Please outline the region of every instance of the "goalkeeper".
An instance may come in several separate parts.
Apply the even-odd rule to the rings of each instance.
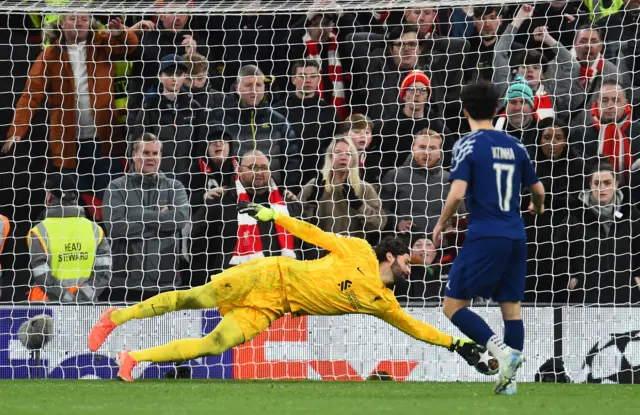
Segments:
[[[220,354],[255,337],[289,311],[293,316],[312,315],[337,315],[355,313],[374,315],[419,340],[457,352],[472,366],[479,361],[480,348],[473,341],[454,338],[421,321],[415,319],[403,311],[393,294],[386,286],[404,278],[410,274],[409,251],[404,243],[395,239],[387,239],[373,249],[365,240],[338,236],[260,205],[245,203],[239,205],[239,213],[246,213],[261,221],[271,221],[303,240],[328,250],[329,254],[322,259],[311,261],[301,261],[286,257],[261,258],[234,267],[214,276],[208,284],[188,290],[166,292],[124,309],[107,308],[90,333],[88,340],[90,351],[96,351],[116,327],[130,320],[159,316],[172,311],[218,307],[224,317],[214,330],[204,337],[176,340],[164,345],[137,351],[118,353],[119,368],[118,377],[127,381],[132,381],[131,373],[136,364],[143,361],[160,362],[184,361],[204,356]]]

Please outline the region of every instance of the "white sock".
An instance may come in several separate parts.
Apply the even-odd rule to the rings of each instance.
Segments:
[[[499,360],[504,360],[510,357],[512,351],[510,347],[505,344],[498,336],[494,334],[489,340],[486,345],[487,349]]]

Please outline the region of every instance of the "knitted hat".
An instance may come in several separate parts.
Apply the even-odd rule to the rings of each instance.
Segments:
[[[517,98],[521,98],[525,100],[533,109],[534,105],[534,95],[532,90],[529,86],[524,77],[518,74],[514,80],[509,87],[505,96],[505,105],[511,100]]]
[[[416,82],[420,82],[424,84],[428,88],[430,89],[430,81],[427,75],[422,71],[418,70],[414,70],[407,75],[402,82],[400,88],[400,99],[404,99],[405,94],[408,87],[412,85]]]

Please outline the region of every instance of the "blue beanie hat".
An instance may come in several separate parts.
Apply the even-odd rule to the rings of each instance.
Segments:
[[[520,75],[518,75],[511,84],[508,89],[505,98],[505,105],[512,99],[519,98],[523,98],[533,109],[534,105],[534,95],[532,90],[529,86],[524,77]]]

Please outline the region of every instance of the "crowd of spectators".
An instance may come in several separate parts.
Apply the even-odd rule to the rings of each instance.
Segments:
[[[256,257],[284,255],[312,261],[326,253],[295,239],[274,224],[256,222],[235,210],[240,200],[264,204],[338,234],[364,238],[375,244],[387,235],[402,236],[411,247],[413,270],[409,281],[394,287],[399,299],[440,301],[450,265],[463,243],[467,221],[464,203],[450,224],[441,247],[429,239],[449,191],[449,170],[458,139],[470,130],[460,109],[459,92],[467,82],[493,82],[504,99],[494,125],[523,143],[548,194],[544,215],[525,216],[529,255],[526,301],[539,303],[624,304],[640,302],[640,189],[635,182],[640,181],[640,0],[539,1],[529,4],[364,11],[341,10],[336,2],[324,11],[226,14],[186,13],[192,1],[165,1],[160,15],[5,15],[12,34],[12,85],[4,85],[14,99],[0,158],[0,212],[4,214],[0,252],[6,238],[0,299],[12,301],[137,301],[164,290],[204,284],[211,275]],[[73,218],[83,249],[75,245],[54,219]],[[64,261],[94,261],[80,271],[52,262],[59,249]],[[66,243],[49,243],[60,231]],[[523,212],[530,201],[526,192],[521,195]]]

